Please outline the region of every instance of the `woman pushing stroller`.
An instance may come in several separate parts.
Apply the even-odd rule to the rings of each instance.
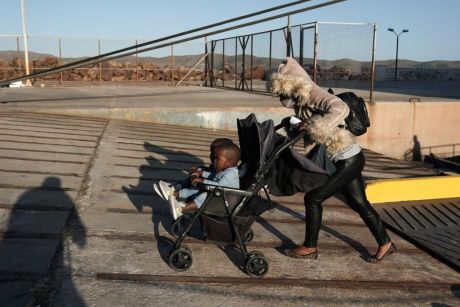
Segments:
[[[322,202],[339,192],[343,193],[349,206],[358,213],[369,229],[378,243],[378,248],[375,254],[366,260],[370,262],[378,263],[397,249],[391,241],[377,213],[371,206],[366,197],[361,173],[365,163],[364,156],[353,134],[345,128],[344,121],[350,112],[348,106],[339,98],[322,89],[314,83],[302,67],[292,58],[287,58],[280,66],[278,72],[272,79],[272,93],[279,95],[281,103],[288,108],[293,108],[296,116],[282,122],[298,130],[306,130],[311,141],[325,146],[328,156],[336,167],[336,171],[329,179],[326,184],[309,192],[305,196],[306,220],[306,231],[304,244],[285,251],[286,255],[294,258],[311,259],[316,259],[318,255],[317,246],[318,237],[322,219]]]

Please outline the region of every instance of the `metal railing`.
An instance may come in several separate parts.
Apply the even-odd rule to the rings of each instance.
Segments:
[[[454,143],[452,144],[438,145],[422,147],[417,150],[411,149],[406,151],[404,155],[404,160],[414,160],[414,157],[420,157],[422,158],[427,155],[435,156],[441,158],[448,158],[458,156],[460,156],[460,143]]]
[[[174,83],[187,75],[187,81],[201,81],[205,78],[203,62],[197,63],[203,55],[205,40],[200,39],[154,51],[144,53],[142,57],[137,54],[129,57],[121,58],[111,61],[101,62],[34,79],[33,77],[32,82],[36,80],[42,83],[56,83],[60,84],[77,81],[95,82],[106,81],[136,83],[146,83],[162,81]],[[70,63],[85,57],[99,55],[103,52],[114,50],[118,47],[132,43],[138,44],[144,42],[140,40],[103,39],[79,38],[41,37],[29,36],[29,46],[34,52],[29,53],[30,73],[35,73],[45,71],[51,68]],[[0,68],[0,81],[19,77],[25,75],[24,56],[22,49],[22,39],[18,36],[0,36],[0,52]]]
[[[347,0],[331,0],[276,15],[252,21],[229,27],[187,37],[179,39],[178,38],[225,24],[237,21],[276,10],[310,1],[311,0],[305,0],[301,1],[297,1],[249,14],[191,30],[179,33],[143,43],[120,49],[109,52],[81,60],[78,60],[71,63],[65,64],[39,72],[2,81],[0,81],[0,86],[6,85],[12,82],[26,80],[45,76],[56,73],[100,63],[100,62],[113,60],[149,51],[155,50],[180,44],[190,41],[229,31],[238,29],[269,21],[312,10],[342,2]]]
[[[269,92],[267,84],[272,74],[286,56],[294,56],[319,86],[353,89],[369,89],[369,100],[372,100],[375,62],[375,46],[376,24],[346,23],[314,22],[262,32],[210,41],[206,48],[210,53],[210,58],[207,63],[206,70],[209,77],[207,85],[260,92]]]

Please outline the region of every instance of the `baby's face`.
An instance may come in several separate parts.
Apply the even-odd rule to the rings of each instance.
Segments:
[[[224,150],[217,150],[215,151],[214,162],[215,168],[218,172],[226,169],[232,166],[232,161],[229,159],[227,157]]]

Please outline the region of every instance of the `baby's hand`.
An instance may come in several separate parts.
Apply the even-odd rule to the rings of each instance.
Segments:
[[[193,177],[202,177],[202,171],[195,171],[191,173],[190,176]]]
[[[198,183],[202,183],[204,182],[204,178],[196,177],[197,178],[193,178],[192,181],[192,185],[196,185]]]
[[[198,170],[198,167],[194,165],[190,167],[188,171],[190,175]]]

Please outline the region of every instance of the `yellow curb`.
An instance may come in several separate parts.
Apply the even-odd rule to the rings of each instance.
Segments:
[[[449,198],[456,198],[460,197],[460,176],[438,176],[434,177],[408,178],[374,180],[366,182],[366,194],[370,203],[380,203],[406,201]]]

